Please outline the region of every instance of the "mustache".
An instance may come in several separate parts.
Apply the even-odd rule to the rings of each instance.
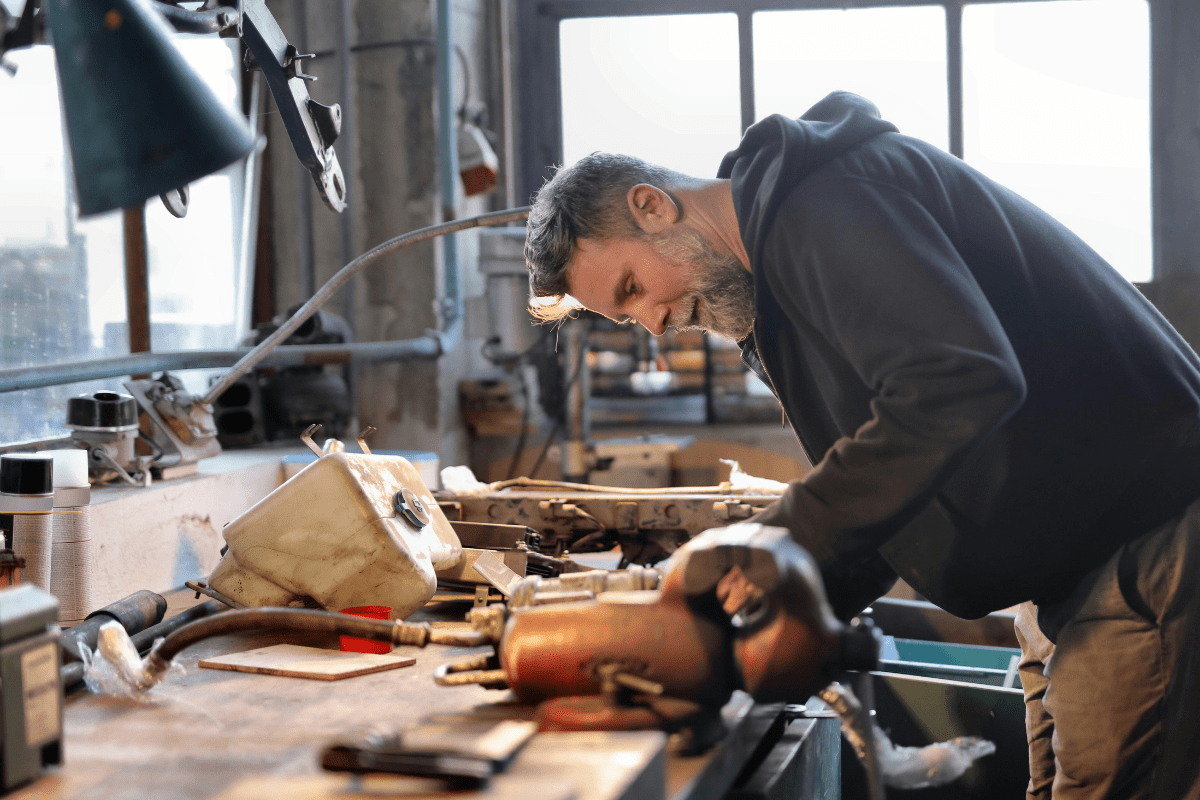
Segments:
[[[680,306],[672,315],[669,320],[669,326],[681,331],[693,328],[699,325],[696,315],[696,307],[698,303],[698,299],[694,295],[684,298]]]

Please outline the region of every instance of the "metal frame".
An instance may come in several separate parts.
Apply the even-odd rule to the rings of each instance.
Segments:
[[[947,54],[947,87],[950,153],[963,158],[963,88],[962,13],[965,0],[687,0],[552,0],[522,3],[518,10],[517,29],[519,33],[522,147],[521,152],[520,189],[526,197],[535,193],[549,176],[546,165],[562,163],[561,96],[559,46],[559,24],[563,19],[610,16],[639,16],[714,13],[736,13],[738,20],[741,123],[743,131],[755,121],[752,16],[757,11],[835,9],[941,5],[946,11]],[[1047,0],[969,0],[974,5],[1002,2],[1043,2]]]

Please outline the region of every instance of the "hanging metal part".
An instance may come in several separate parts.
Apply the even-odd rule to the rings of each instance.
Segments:
[[[162,194],[160,198],[164,206],[171,215],[181,219],[186,217],[189,205],[189,188],[187,184]]]
[[[319,424],[311,424],[304,432],[299,439],[319,458],[325,455],[321,447],[317,446],[312,437],[322,426]]]
[[[376,432],[376,428],[369,426],[360,432],[356,440],[362,453],[368,455],[372,454],[366,442],[366,437],[375,432]]]
[[[248,49],[248,67],[262,70],[299,160],[312,175],[322,199],[330,209],[341,213],[346,205],[346,183],[333,145],[341,130],[341,108],[336,104],[326,106],[314,101],[308,93],[307,82],[316,78],[303,72],[302,59],[311,58],[311,54],[301,54],[289,43],[263,0],[244,0],[242,12],[242,38]]]

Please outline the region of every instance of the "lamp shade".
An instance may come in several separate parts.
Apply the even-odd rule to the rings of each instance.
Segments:
[[[244,119],[222,102],[189,64],[173,40],[171,30],[149,0],[45,0],[46,24],[53,41],[81,216],[142,204],[146,199],[182,186],[218,170],[247,155],[255,147],[255,136]]]

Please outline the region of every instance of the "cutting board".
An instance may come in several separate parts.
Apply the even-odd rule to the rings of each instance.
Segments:
[[[198,662],[199,667],[270,675],[332,681],[414,665],[416,658],[395,654],[378,654],[347,652],[287,644],[278,644],[262,648],[203,659]]]

